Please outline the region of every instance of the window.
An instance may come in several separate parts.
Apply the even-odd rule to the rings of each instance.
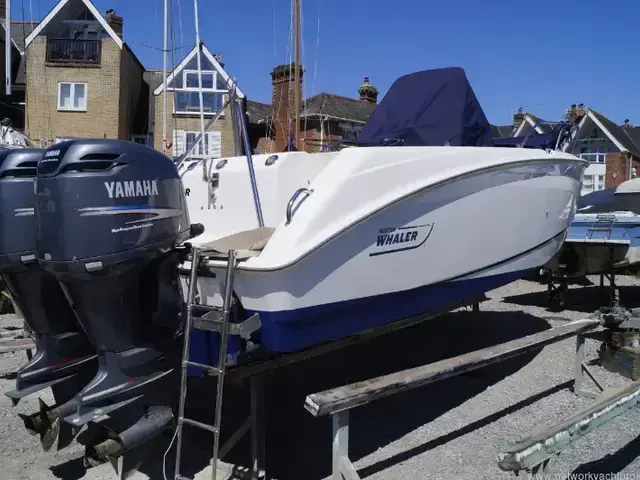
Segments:
[[[174,113],[179,114],[187,114],[200,115],[199,75],[193,64],[195,59],[192,59],[186,66],[186,68],[171,81],[169,88],[175,91],[174,100]],[[204,55],[202,58],[202,69],[200,74],[202,81],[202,98],[203,110],[205,115],[213,115],[222,109],[224,102],[224,96],[228,91],[223,80],[213,68],[213,66]]]
[[[62,82],[59,83],[58,96],[58,110],[65,111],[87,111],[87,83],[80,83]]]
[[[198,86],[198,71],[186,70],[183,73],[183,82],[184,88],[195,89],[197,92]],[[215,83],[216,72],[212,72],[203,71],[201,74],[202,82],[202,86],[203,90],[213,90]]]
[[[605,159],[607,151],[607,147],[600,145],[602,146],[584,146],[580,148],[580,157],[593,163],[605,163]]]
[[[189,153],[187,158],[201,159],[204,158],[221,158],[221,133],[216,131],[213,131],[204,133],[204,143],[200,140]],[[200,132],[198,131],[191,131],[175,130],[173,136],[173,156],[176,157],[183,155],[187,148],[193,145]]]
[[[200,111],[200,102],[199,93],[196,91],[175,91],[175,98],[174,113],[190,113],[199,115]],[[203,109],[205,114],[214,114],[223,107],[223,93],[203,92],[202,94],[203,100]]]
[[[581,195],[604,189],[604,175],[599,175],[585,174],[583,177]]]

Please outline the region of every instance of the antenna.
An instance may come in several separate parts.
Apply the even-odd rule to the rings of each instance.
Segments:
[[[196,37],[197,59],[198,83],[198,88],[200,112],[201,145],[202,149],[203,160],[202,164],[203,168],[203,179],[208,181],[207,171],[208,147],[205,147],[207,139],[205,135],[204,109],[203,94],[201,55],[202,47],[199,29],[198,6],[198,0],[194,0],[195,33]]]
[[[294,4],[294,85],[294,145],[297,150],[299,150],[299,141],[300,121],[299,117],[300,113],[300,105],[301,101],[300,96],[300,61],[299,57],[300,53],[300,0],[293,0]]]
[[[11,37],[11,0],[6,0],[5,21],[5,92],[8,97],[12,94],[12,73],[11,69],[12,63],[11,48],[12,44]]]
[[[166,154],[167,136],[167,118],[166,120],[167,112],[167,63],[168,41],[168,0],[164,0],[164,12],[163,35],[163,101],[162,134],[162,152]]]

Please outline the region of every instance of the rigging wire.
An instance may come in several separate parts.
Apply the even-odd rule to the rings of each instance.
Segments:
[[[294,6],[294,1],[292,0],[290,10],[290,21],[288,39],[286,53],[287,63],[292,66],[293,60],[293,49],[294,35],[293,28]],[[287,129],[286,127],[287,135],[287,144],[289,143],[289,139],[291,135],[292,131],[291,125],[292,121],[291,115],[290,94],[292,86],[292,79],[291,70],[289,70],[289,74],[287,94],[287,103],[288,107],[287,112]],[[298,68],[295,65],[294,68]]]
[[[181,50],[181,58],[185,58],[185,53],[184,48],[185,48],[183,35],[182,20],[182,13],[181,4],[180,0],[178,0],[177,4],[178,6],[178,16],[179,28],[179,32],[181,47],[179,47]]]

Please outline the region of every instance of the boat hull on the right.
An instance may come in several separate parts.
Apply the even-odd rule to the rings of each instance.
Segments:
[[[562,248],[545,267],[549,271],[573,278],[591,275],[616,273],[637,275],[640,271],[640,179],[623,182],[619,187],[594,192],[578,198],[577,212],[567,234],[566,241]]]

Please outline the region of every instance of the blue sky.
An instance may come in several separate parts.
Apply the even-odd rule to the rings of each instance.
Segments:
[[[353,97],[364,76],[369,76],[382,96],[398,76],[420,70],[449,66],[462,66],[490,121],[496,124],[510,123],[513,110],[521,107],[545,119],[556,120],[571,103],[585,103],[620,124],[627,118],[640,125],[640,64],[637,60],[640,42],[635,32],[640,14],[640,2],[633,0],[598,1],[594,0],[539,0],[535,2],[450,0],[302,0],[302,62],[306,70],[303,97],[324,91]],[[253,100],[270,102],[271,90],[269,73],[273,66],[291,60],[290,40],[291,0],[199,0],[199,22],[202,39],[213,52],[222,53],[229,73],[237,78],[242,90]],[[152,49],[162,47],[162,0],[93,0],[101,12],[111,8],[124,17],[125,39],[147,68],[161,68],[162,52]],[[173,47],[188,46],[174,53],[175,63],[195,42],[193,0],[173,0],[175,37]],[[15,19],[40,20],[56,4],[56,0],[11,0]]]

